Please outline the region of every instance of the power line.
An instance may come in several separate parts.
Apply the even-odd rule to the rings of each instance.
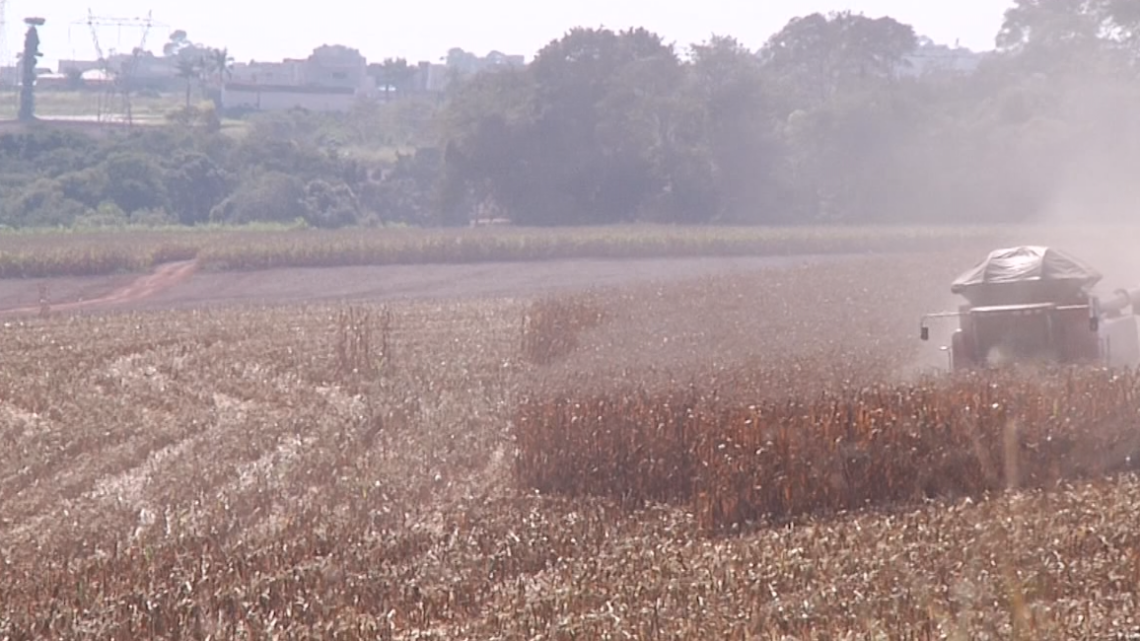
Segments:
[[[152,28],[166,25],[154,22],[152,12],[148,11],[145,17],[119,17],[97,16],[89,9],[87,19],[73,23],[87,26],[91,34],[99,68],[105,75],[108,82],[108,104],[112,104],[115,92],[121,93],[125,119],[129,127],[133,122],[130,95],[130,81],[140,58],[145,51],[146,43]],[[105,51],[100,36],[100,30],[107,28],[117,28],[120,42],[124,28],[130,30],[141,30],[140,43],[127,54],[119,53],[112,49],[109,56]],[[97,118],[102,121],[103,107],[100,103]],[[118,57],[117,65],[112,61]]]

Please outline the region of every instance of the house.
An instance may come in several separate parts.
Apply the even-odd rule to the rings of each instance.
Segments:
[[[520,67],[525,65],[525,56],[521,55],[510,55],[502,53],[498,51],[491,51],[483,60],[483,69],[489,68],[516,67]]]
[[[179,72],[177,63],[173,58],[155,56],[147,54],[139,56],[124,56],[116,68],[128,69],[132,80],[142,83],[161,83],[168,82],[177,78]]]
[[[54,89],[67,89],[70,83],[70,79],[66,75],[52,72],[37,74],[35,85],[37,89],[45,90]]]
[[[373,94],[376,85],[367,72],[367,61],[357,50],[339,45],[317,47],[307,59],[286,59],[281,62],[236,64],[224,87],[221,98],[223,109],[248,109],[266,111],[300,108],[316,111],[342,112],[350,110],[358,97]]]
[[[897,70],[899,77],[919,77],[932,73],[947,72],[951,73],[972,74],[986,57],[987,53],[973,51],[956,45],[953,47],[935,44],[931,39],[923,37],[919,39],[919,44],[915,51],[904,57],[904,65]]]
[[[358,88],[362,87],[368,77],[366,58],[355,49],[339,45],[331,46],[325,45],[315,49],[304,63],[302,84],[321,87]]]
[[[520,67],[525,65],[525,57],[521,55],[510,55],[497,51],[492,51],[485,56],[481,57],[459,48],[453,48],[446,54],[445,61],[447,66],[456,69],[463,75],[467,75],[491,69]]]
[[[57,73],[61,75],[66,75],[69,73],[74,72],[82,74],[94,70],[98,70],[102,68],[102,62],[95,60],[84,60],[62,59],[58,61],[57,69]]]
[[[304,60],[287,60],[280,62],[261,62],[237,63],[233,65],[230,76],[231,81],[238,84],[258,84],[295,86],[303,84],[304,70],[303,71]]]
[[[109,82],[115,77],[122,79],[129,79],[131,89],[151,89],[163,91],[176,90],[179,82],[176,61],[170,58],[155,56],[148,52],[143,52],[139,55],[123,54],[113,54],[106,61],[94,60],[63,59],[58,62],[56,73],[62,76],[78,73],[83,77],[85,86]]]
[[[420,63],[413,84],[418,90],[433,93],[442,93],[456,80],[483,72],[524,67],[526,63],[525,56],[519,55],[510,55],[497,51],[492,51],[482,58],[458,48],[452,48],[444,59],[444,64]]]
[[[365,57],[356,49],[340,45],[324,45],[317,47],[306,59],[286,59],[280,62],[253,62],[235,64],[224,86],[220,101],[223,109],[282,110],[301,108],[317,111],[348,111],[358,99],[377,97],[378,65],[369,66]],[[411,93],[441,93],[457,78],[487,70],[513,68],[525,65],[525,58],[493,51],[483,58],[455,48],[448,53],[446,64],[419,63],[412,68],[414,73],[401,83],[402,90]]]

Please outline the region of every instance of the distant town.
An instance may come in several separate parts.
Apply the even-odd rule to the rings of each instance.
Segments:
[[[242,110],[267,111],[300,108],[316,111],[348,111],[357,100],[393,99],[400,96],[441,94],[458,78],[488,70],[525,66],[526,57],[493,51],[481,56],[454,47],[440,62],[409,63],[401,58],[370,63],[357,49],[341,45],[322,45],[305,57],[271,61],[234,62],[224,50],[214,49],[188,42],[185,32],[175,31],[161,54],[137,50],[130,54],[112,54],[100,59],[62,59],[55,68],[38,68],[36,87],[45,90],[118,91],[173,93],[184,92],[212,100],[226,111]],[[15,88],[19,74],[15,66],[0,68],[0,87]]]
[[[189,42],[184,31],[174,31],[160,54],[138,50],[130,54],[113,54],[97,60],[60,59],[56,69],[38,69],[37,88],[53,90],[186,93],[188,103],[192,95],[213,102],[225,112],[290,110],[296,108],[325,112],[346,112],[359,100],[389,100],[409,96],[440,96],[458,79],[484,71],[523,67],[527,57],[492,51],[482,56],[455,47],[437,62],[410,63],[400,58],[371,62],[356,49],[345,45],[322,45],[305,57],[271,61],[234,62],[225,51]],[[959,47],[943,45],[922,37],[917,48],[898,69],[899,76],[919,75],[935,69],[971,73],[987,54]],[[0,68],[0,86],[14,87],[18,76],[15,67]]]

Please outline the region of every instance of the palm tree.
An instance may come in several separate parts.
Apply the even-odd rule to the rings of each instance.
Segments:
[[[190,107],[192,83],[194,79],[199,77],[200,69],[199,61],[193,58],[183,57],[178,60],[177,65],[177,77],[186,80],[186,91],[185,95],[186,107]]]
[[[209,62],[213,72],[217,74],[218,80],[219,88],[224,87],[226,79],[232,77],[234,59],[228,53],[228,48],[212,49]]]
[[[217,74],[217,87],[218,91],[217,100],[217,108],[220,110],[225,108],[225,92],[226,80],[232,77],[234,60],[228,53],[228,48],[211,49],[209,58],[206,62],[212,72]]]
[[[418,70],[409,65],[405,58],[388,58],[383,61],[378,70],[377,79],[383,86],[385,102],[389,100],[389,93],[392,88],[396,89],[398,96],[406,91],[408,83]]]

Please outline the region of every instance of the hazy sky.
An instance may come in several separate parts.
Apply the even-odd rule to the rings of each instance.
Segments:
[[[732,35],[751,48],[758,48],[793,16],[847,9],[874,17],[888,15],[914,26],[919,34],[950,45],[956,41],[975,50],[991,49],[1008,0],[707,0],[681,3],[644,0],[414,0],[379,2],[364,0],[281,1],[207,0],[180,2],[149,0],[8,0],[6,57],[11,60],[22,44],[23,18],[34,14],[48,19],[40,34],[46,64],[63,57],[94,58],[91,32],[85,23],[89,7],[96,16],[116,18],[144,17],[151,9],[156,26],[147,40],[148,48],[159,50],[173,28],[186,29],[192,41],[227,47],[238,61],[303,57],[320,44],[343,44],[356,47],[372,61],[391,56],[419,60],[438,60],[454,45],[482,55],[493,49],[530,56],[573,26],[603,26],[616,29],[642,25],[682,48],[713,35]],[[100,40],[104,49],[130,50],[141,42],[141,28],[100,27]]]

